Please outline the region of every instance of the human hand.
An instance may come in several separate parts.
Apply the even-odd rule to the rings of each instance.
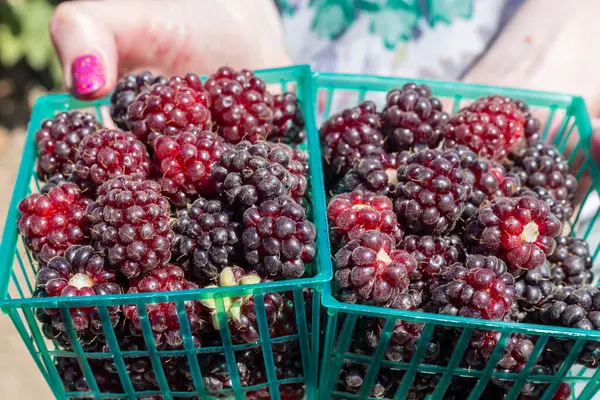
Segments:
[[[281,29],[277,11],[272,0],[230,0],[226,1],[196,0],[172,0],[168,1],[146,0],[94,0],[62,2],[57,8],[50,22],[50,34],[63,68],[65,85],[75,96],[84,99],[95,99],[106,95],[115,87],[120,74],[147,69],[160,74],[173,75],[194,72],[198,74],[210,74],[222,65],[253,69],[282,66],[290,64],[281,42]]]

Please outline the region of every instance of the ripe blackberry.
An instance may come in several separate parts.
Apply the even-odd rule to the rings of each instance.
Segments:
[[[120,294],[124,290],[116,281],[117,277],[114,271],[105,269],[105,261],[104,256],[97,254],[91,246],[74,245],[68,248],[63,255],[52,258],[47,264],[42,264],[36,276],[36,284],[38,288],[43,290],[47,296],[52,297],[59,296],[64,297]],[[78,332],[89,330],[96,334],[102,332],[102,326],[96,308],[81,307],[69,309],[74,329]],[[47,314],[53,316],[52,324],[59,331],[65,331],[64,323],[58,309],[44,309]],[[119,320],[119,306],[108,307],[113,325],[117,324]]]
[[[129,105],[134,102],[139,94],[148,91],[152,85],[157,84],[168,85],[168,78],[161,76],[154,77],[150,71],[145,71],[135,75],[131,74],[126,76],[119,80],[111,97],[111,103],[110,114],[112,119],[119,128],[123,130],[129,130],[129,119],[127,113]]]
[[[572,202],[562,202],[555,199],[547,189],[540,187],[532,189],[524,187],[515,192],[515,197],[522,197],[526,196],[535,197],[547,203],[550,209],[551,213],[555,215],[560,221],[564,223],[573,215],[574,209]]]
[[[345,174],[353,167],[355,162],[370,156],[377,156],[384,153],[384,138],[379,130],[380,124],[380,118],[376,111],[375,103],[367,101],[354,108],[345,110],[341,113],[331,116],[321,127],[320,132],[323,156],[327,163],[331,165],[333,174],[337,177]]]
[[[75,169],[73,175],[73,181],[77,183],[82,187],[88,187],[94,189],[110,179],[120,176],[134,174],[139,174],[145,177],[149,175],[151,163],[148,153],[143,143],[138,140],[131,133],[113,129],[103,129],[84,138],[77,151]]]
[[[513,102],[523,113],[525,119],[524,128],[524,135],[528,146],[530,146],[541,141],[542,140],[540,131],[541,127],[541,122],[530,113],[529,107],[527,103],[521,100],[513,100]]]
[[[400,165],[406,164],[410,154],[407,150],[399,153],[382,153],[378,156],[374,156],[368,157],[358,162],[358,164],[347,173],[342,180],[340,191],[347,192],[357,190],[374,192],[375,194],[386,195],[392,193],[398,183],[397,175],[397,171]]]
[[[409,277],[417,267],[417,263],[414,257],[404,250],[395,250],[395,240],[389,235],[373,230],[369,230],[362,233],[343,247],[336,253],[334,262],[335,268],[335,280],[341,291],[340,296],[343,301],[351,303],[371,303],[383,305],[391,302],[409,286]]]
[[[468,241],[472,251],[484,254],[489,253],[501,257],[507,262],[510,272],[517,275],[525,270],[541,266],[549,255],[553,254],[556,244],[554,238],[558,236],[562,228],[561,223],[550,211],[548,205],[544,201],[531,197],[517,197],[495,199],[478,210],[474,219],[469,222],[466,228]]]
[[[495,320],[502,320],[516,301],[516,291],[514,285],[514,278],[507,271],[506,265],[500,260],[492,256],[488,257],[480,255],[469,255],[465,261],[465,265],[455,264],[446,268],[441,274],[447,283],[434,289],[432,295],[433,304],[441,314]]]
[[[168,262],[171,256],[170,250],[173,240],[173,233],[168,224],[170,209],[167,199],[161,196],[159,184],[153,181],[145,180],[142,176],[121,176],[110,180],[101,185],[97,190],[98,198],[87,208],[87,218],[91,225],[90,231],[92,242],[96,249],[107,252],[109,264],[118,269],[126,278],[137,277],[142,271],[146,272]]]
[[[451,141],[457,144],[466,146],[480,156],[499,161],[503,160],[510,151],[517,149],[523,144],[525,118],[522,111],[509,99],[498,96],[478,98],[474,103],[452,116],[442,128],[442,134],[447,141]]]
[[[265,82],[247,70],[236,71],[229,67],[222,67],[214,74],[209,77],[204,86],[210,99],[210,108],[212,116],[219,130],[219,134],[229,143],[237,143],[245,140],[253,143],[259,140],[265,140],[272,131],[274,114],[272,95],[267,91]]]
[[[36,133],[34,138],[36,143],[39,155],[37,163],[37,174],[41,181],[46,181],[55,176],[70,177],[74,169],[75,157],[79,144],[85,137],[94,133],[99,129],[100,125],[93,114],[77,111],[59,113],[52,119],[47,119],[43,121],[40,128]]]
[[[592,283],[593,277],[591,270],[594,261],[590,255],[588,243],[584,240],[567,236],[561,236],[556,239],[557,245],[556,249],[548,259],[552,265],[552,278],[555,284],[566,284],[572,286],[577,286]]]
[[[404,249],[414,257],[417,262],[417,266],[413,273],[409,276],[411,283],[411,289],[421,292],[427,292],[427,286],[431,279],[439,275],[443,269],[457,262],[459,258],[459,252],[449,239],[433,236],[423,236],[409,235],[400,243],[399,248]]]
[[[243,217],[243,228],[242,239],[246,261],[256,268],[261,275],[276,278],[285,279],[298,278],[304,275],[305,269],[304,265],[312,263],[316,252],[315,238],[316,230],[313,224],[306,217],[304,208],[288,197],[282,197],[275,200],[269,200],[262,203],[258,206],[254,206],[245,211]]]
[[[356,190],[349,193],[343,193],[335,196],[330,202],[327,208],[327,213],[330,223],[330,228],[334,240],[343,244],[351,240],[358,238],[364,231],[371,230],[376,230],[391,235],[398,243],[403,238],[403,232],[393,211],[393,205],[391,201],[388,197],[370,192]]]
[[[465,170],[460,166],[461,158],[455,150],[423,150],[410,156],[406,165],[402,165],[398,170],[398,184],[395,191],[394,209],[400,221],[405,225],[408,230],[418,233],[444,234],[452,230],[465,209],[465,202],[470,197],[472,190],[472,185]]]
[[[204,90],[200,79],[196,74],[189,73],[184,77],[173,76],[167,83],[160,82],[151,86],[147,91],[140,93],[128,107],[127,116],[131,132],[140,140],[148,146],[153,146],[155,139],[161,135],[174,136],[186,129],[195,128],[202,130],[210,130],[212,124],[208,96]]]
[[[571,327],[588,330],[596,330],[600,329],[600,291],[595,287],[586,285],[576,289],[572,287],[565,287],[558,290],[554,295],[551,300],[541,306],[541,310],[539,310],[539,318],[543,324]]]
[[[89,242],[88,229],[88,223],[85,212],[87,207],[91,200],[83,196],[79,187],[73,183],[65,183],[49,190],[47,194],[34,193],[24,198],[18,205],[20,215],[17,221],[18,232],[23,236],[25,244],[32,252],[34,257],[41,262],[49,262],[53,257],[62,255],[69,246],[79,244],[85,244]]]
[[[526,149],[514,158],[514,165],[511,171],[519,176],[524,185],[532,189],[543,188],[557,201],[570,207],[570,213],[565,217],[569,218],[572,213],[572,204],[577,188],[577,181],[575,177],[569,173],[569,166],[563,155],[553,146],[541,143],[536,143]]]
[[[409,150],[419,146],[425,146],[431,148],[436,148],[441,139],[441,128],[448,120],[448,114],[444,112],[442,104],[438,98],[432,96],[430,88],[426,85],[418,85],[414,83],[407,83],[400,89],[394,89],[388,92],[386,105],[381,115],[383,127],[382,132],[391,140],[388,144],[394,151]]]
[[[219,161],[212,168],[212,177],[215,181],[217,191],[227,204],[248,207],[258,203],[289,195],[290,189],[297,185],[295,177],[286,170],[290,161],[288,153],[280,147],[265,141],[258,141],[253,144],[247,141],[242,141],[222,154]]]
[[[505,348],[503,355],[497,365],[496,370],[506,372],[517,373],[521,371],[532,354],[534,346],[534,339],[526,335],[520,334],[512,334]],[[501,381],[493,381],[496,383]]]
[[[367,366],[362,364],[353,364],[346,360],[344,360],[344,366],[342,369],[340,376],[340,382],[338,382],[338,387],[341,392],[352,393],[358,393],[362,386],[367,370]],[[379,398],[383,398],[392,386],[395,380],[395,371],[385,369],[381,369],[376,378],[370,393],[370,397]]]
[[[147,276],[132,279],[128,294],[148,293],[169,292],[198,289],[197,285],[184,279],[184,270],[174,265],[168,264],[154,269]],[[183,346],[183,337],[180,329],[175,302],[166,302],[162,303],[155,303],[146,305],[149,320],[157,346],[165,344],[173,348],[177,348]],[[192,334],[196,334],[205,328],[208,312],[207,308],[198,300],[184,302]],[[140,317],[137,305],[130,304],[123,307],[123,312],[126,319],[132,321],[132,326],[136,332],[141,332],[141,326]]]
[[[293,183],[290,188],[290,194],[293,199],[300,204],[302,204],[307,193],[308,187],[309,166],[308,165],[308,153],[300,149],[293,148],[283,143],[280,143],[273,146],[274,149],[280,148],[286,152],[289,158],[289,162],[286,167],[288,171],[293,177],[292,181]],[[269,155],[268,160],[272,162],[276,162],[285,164],[285,156],[282,157],[279,151],[271,151]]]
[[[557,288],[555,284],[552,281],[552,272],[549,263],[545,262],[540,266],[529,270],[516,279],[515,286],[519,301],[524,309],[530,309],[535,306],[541,305],[545,301],[553,295]]]
[[[76,357],[55,357],[54,365],[59,375],[66,392],[89,392],[90,390],[88,383],[82,371],[79,363]],[[96,360],[89,358],[88,361],[93,373],[95,381],[101,393],[118,393],[123,391],[119,376],[115,374],[110,374],[102,370],[100,363]]]
[[[273,104],[272,108],[274,113],[273,124],[272,130],[268,137],[269,141],[281,141],[288,144],[301,143],[306,140],[306,135],[304,129],[305,123],[300,102],[294,93],[287,92],[283,94],[273,96]]]
[[[209,131],[199,131],[194,128],[183,132],[175,136],[162,136],[156,139],[154,146],[154,164],[153,175],[162,188],[162,192],[176,207],[184,207],[200,195],[211,196],[216,193],[216,185],[211,175],[213,165],[228,148],[222,138]]]
[[[237,246],[240,236],[240,224],[232,220],[230,213],[225,210],[219,200],[207,200],[200,197],[186,210],[179,211],[176,219],[172,222],[171,226],[175,234],[173,248],[173,256],[176,260],[185,270],[192,271],[197,277],[207,279],[215,279],[223,267],[233,264],[236,259]]]

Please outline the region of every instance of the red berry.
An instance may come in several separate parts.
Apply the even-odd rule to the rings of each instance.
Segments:
[[[197,285],[185,279],[183,269],[170,264],[155,269],[147,276],[131,280],[131,286],[127,294],[169,292],[198,289]],[[169,347],[177,348],[183,346],[183,338],[180,328],[175,302],[154,303],[146,306],[149,320],[157,346],[166,343]],[[209,316],[206,307],[198,300],[185,301],[185,307],[192,334],[197,333],[204,329]],[[141,325],[139,312],[136,305],[127,305],[123,307],[124,317],[132,322],[134,328],[141,333]]]
[[[335,256],[335,281],[342,290],[341,297],[343,301],[354,303],[373,303],[379,305],[384,305],[394,301],[396,297],[404,291],[409,285],[409,276],[416,268],[416,260],[407,251],[395,249],[395,240],[389,235],[374,230],[370,230],[362,233],[356,238],[340,249]]]
[[[217,186],[211,176],[212,166],[221,156],[227,147],[223,139],[209,131],[199,132],[193,129],[181,133],[175,136],[162,136],[156,139],[154,146],[154,166],[153,175],[155,179],[161,186],[163,195],[169,198],[173,204],[179,207],[184,207],[200,195],[215,195]]]
[[[219,130],[220,135],[229,143],[237,143],[245,139],[253,143],[258,140],[265,140],[272,131],[274,114],[273,109],[273,98],[266,88],[265,82],[247,70],[236,71],[229,67],[222,67],[205,82],[205,87],[209,97],[212,116]]]
[[[555,239],[562,230],[561,222],[550,212],[548,205],[544,201],[531,197],[517,197],[515,198],[503,198],[494,200],[478,210],[475,217],[466,227],[471,250],[477,253],[498,255],[506,261],[512,274],[519,274],[525,269],[531,269],[541,266],[549,255],[553,254],[556,244]]]
[[[173,136],[188,128],[197,128],[201,130],[209,130],[211,126],[211,119],[208,96],[204,90],[200,79],[197,75],[190,73],[183,78],[175,76],[171,78],[167,84],[158,83],[153,85],[148,91],[140,93],[134,102],[129,105],[127,114],[132,133],[148,146],[152,146],[157,137],[161,135]]]
[[[37,274],[36,279],[37,287],[44,291],[49,297],[60,296],[68,297],[118,294],[122,293],[122,287],[116,281],[117,277],[114,271],[105,269],[105,258],[100,254],[96,253],[91,246],[73,245],[62,256],[58,256],[51,259],[47,264],[43,264]],[[75,330],[80,333],[89,329],[95,334],[102,333],[102,325],[96,308],[77,307],[69,309]],[[65,330],[64,322],[57,309],[46,309],[45,312],[53,316],[52,325],[61,332]],[[119,322],[118,314],[119,306],[108,307],[114,326]]]
[[[402,239],[403,232],[393,211],[393,206],[391,201],[388,197],[358,190],[352,192],[336,195],[330,202],[327,208],[327,213],[330,223],[330,228],[334,239],[346,242],[358,238],[364,231],[371,230],[377,230],[390,235],[398,242]]]
[[[148,153],[143,143],[138,140],[131,133],[112,129],[103,129],[94,134],[87,136],[81,143],[78,149],[73,180],[83,187],[95,188],[108,180],[122,175],[139,174],[146,176],[150,173],[150,161]]]
[[[170,207],[167,199],[161,196],[159,183],[147,180],[140,176],[121,176],[108,181],[98,188],[98,196],[95,202],[87,208],[87,217],[91,224],[90,231],[93,245],[99,250],[107,251],[108,260],[110,265],[118,269],[128,278],[137,276],[143,271],[150,271],[168,262],[171,256],[171,248],[174,235],[169,225]]]
[[[92,134],[97,131],[99,124],[94,115],[77,111],[58,113],[53,119],[47,119],[43,121],[41,126],[35,135],[35,140],[39,154],[37,165],[37,172],[40,179],[46,181],[56,175],[64,177],[70,177],[73,172],[76,153],[80,143],[85,137]]]
[[[339,114],[331,116],[322,126],[320,130],[322,145],[323,156],[327,162],[333,169],[333,174],[342,175],[348,172],[353,166],[355,162],[369,156],[384,154],[384,141],[383,136],[379,130],[380,124],[380,118],[376,111],[375,103],[367,101],[354,108],[348,109]]]
[[[47,194],[34,193],[28,196],[19,203],[18,208],[21,215],[17,221],[18,232],[23,236],[27,246],[39,261],[48,262],[53,257],[62,255],[69,246],[77,244],[84,244],[89,242],[88,223],[86,216],[86,207],[92,201],[88,198],[83,196],[79,187],[73,183],[65,183],[51,189]]]
[[[454,150],[431,150],[427,149],[416,153],[409,157],[406,165],[401,165],[398,171],[398,184],[394,193],[395,198],[394,209],[399,219],[409,229],[414,232],[424,232],[438,234],[446,233],[452,230],[465,209],[465,203],[472,193],[472,184],[466,172],[461,166],[461,156]]]
[[[522,111],[509,99],[499,96],[491,96],[478,99],[468,107],[451,117],[442,129],[443,136],[448,140],[460,145],[465,145],[480,156],[500,161],[511,151],[516,149],[523,144],[525,118]]]

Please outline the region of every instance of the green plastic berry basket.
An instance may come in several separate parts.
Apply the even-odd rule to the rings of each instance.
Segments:
[[[600,352],[589,352],[600,347],[600,332],[549,326],[490,321],[406,311],[340,302],[334,296],[331,282],[323,292],[323,303],[327,316],[327,327],[323,344],[319,391],[319,399],[348,399],[387,398],[391,399],[424,398],[412,384],[418,379],[435,376],[437,383],[428,397],[436,400],[450,398],[447,390],[451,383],[464,384],[471,381],[472,391],[465,397],[469,400],[489,397],[488,392],[484,392],[490,380],[503,381],[510,387],[506,400],[518,399],[524,386],[538,385],[539,394],[529,398],[551,399],[564,381],[571,386],[573,399],[588,400],[595,398],[600,387],[600,368],[579,366],[577,362],[581,355],[596,360],[600,359]],[[536,116],[541,119],[544,138],[553,143],[566,155],[580,186],[578,197],[580,203],[563,233],[589,240],[591,253],[595,259],[600,251],[600,210],[598,196],[600,189],[600,167],[593,161],[590,148],[591,124],[583,99],[575,96],[467,84],[432,81],[416,81],[430,86],[434,95],[442,99],[447,109],[454,112],[477,97],[499,94],[526,101]],[[355,75],[324,74],[315,74],[317,120],[319,124],[334,112],[365,100],[373,100],[381,107],[387,91],[413,80]],[[534,344],[533,352],[519,373],[498,372],[496,368],[511,334],[530,335]],[[417,345],[392,361],[385,356],[396,321],[403,321],[424,324]],[[472,333],[479,334],[485,331],[499,332],[500,337],[483,368],[469,368],[462,365]],[[361,324],[372,318],[380,319],[380,339],[371,352],[352,351],[358,347],[352,345],[361,333]],[[546,349],[560,355],[563,364],[550,375],[533,374],[532,370],[538,357]],[[426,351],[434,343],[439,343],[440,335],[451,338],[450,354],[443,361],[425,358]],[[354,390],[339,382],[351,367],[362,371],[362,383]],[[379,376],[392,377],[392,383],[385,383]],[[560,353],[556,353],[556,349],[567,349]]]
[[[311,216],[317,231],[317,261],[308,266],[305,278],[231,287],[166,293],[59,298],[31,298],[35,288],[35,275],[37,266],[17,231],[18,202],[29,194],[40,190],[40,185],[34,172],[36,160],[35,133],[44,119],[53,117],[57,112],[79,109],[94,112],[100,120],[110,121],[106,110],[110,102],[108,97],[94,102],[81,102],[66,94],[50,95],[39,98],[33,108],[26,141],[7,217],[0,250],[0,307],[11,319],[56,398],[133,399],[145,398],[168,399],[226,398],[245,399],[247,393],[258,390],[268,390],[272,399],[280,399],[280,386],[286,384],[305,384],[307,399],[316,399],[319,354],[321,293],[331,276],[331,262],[329,254],[319,139],[312,109],[313,83],[311,70],[307,65],[261,71],[256,73],[276,90],[296,92],[301,101],[306,121],[307,142],[305,147],[310,153]],[[260,341],[248,344],[233,344],[227,321],[223,298],[254,295]],[[185,348],[169,351],[157,348],[146,311],[146,304],[175,301]],[[184,301],[215,299],[221,346],[195,348],[184,306]],[[121,351],[109,317],[108,306],[134,304],[138,306],[146,351]],[[72,307],[97,307],[105,337],[111,352],[85,351],[75,331],[68,310]],[[296,331],[287,337],[270,338],[263,295],[271,292],[286,292],[295,303]],[[198,360],[210,353],[224,354],[232,385],[231,389],[207,393]],[[266,383],[245,387],[241,386],[235,353],[261,346],[266,375]],[[71,343],[72,351],[66,351],[56,346],[55,342],[45,339],[36,317],[36,309],[51,308],[59,309],[65,321],[67,340]],[[294,341],[300,349],[303,374],[297,377],[280,379],[276,374],[272,344]],[[144,357],[151,361],[158,387],[155,391],[136,391],[129,377],[126,362],[136,357]],[[163,367],[163,362],[171,357],[187,358],[194,391],[177,392],[171,389]],[[83,392],[66,391],[55,365],[58,356],[78,362],[90,390]],[[123,392],[101,392],[89,362],[96,359],[108,360],[114,363]]]

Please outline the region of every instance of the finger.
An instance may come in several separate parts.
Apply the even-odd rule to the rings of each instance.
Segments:
[[[265,32],[279,33],[279,23],[272,4],[260,0],[261,7],[257,7],[258,2],[237,1],[217,2],[201,2],[179,0],[163,1],[141,0],[108,0],[104,1],[82,1],[61,3],[57,8],[50,23],[50,32],[64,69],[66,86],[79,98],[97,98],[106,95],[116,83],[119,72],[151,67],[166,74],[181,74],[192,71],[201,74],[213,72],[219,65],[230,65],[234,67],[261,68],[267,66],[278,66],[288,61],[276,39],[263,37]],[[239,22],[240,30],[248,20],[261,21],[261,29],[253,29],[243,34],[233,28],[232,22]],[[257,46],[257,43],[270,43],[270,46]]]

